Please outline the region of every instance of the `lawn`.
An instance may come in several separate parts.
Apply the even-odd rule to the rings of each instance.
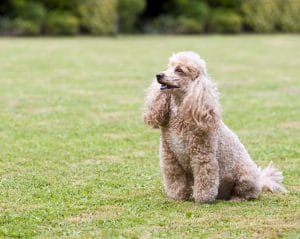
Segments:
[[[300,238],[300,38],[296,35],[249,35],[247,36],[154,37],[140,36],[126,36],[114,38],[6,38],[0,39],[0,192],[0,237],[44,238]],[[272,160],[284,173],[286,186],[289,191],[288,195],[263,193],[258,200],[243,202],[218,201],[210,205],[173,201],[167,198],[162,187],[158,158],[159,131],[152,130],[145,126],[141,119],[145,90],[155,74],[165,67],[171,53],[183,50],[195,50],[207,61],[210,76],[219,84],[224,121],[237,133],[255,161],[264,167]]]

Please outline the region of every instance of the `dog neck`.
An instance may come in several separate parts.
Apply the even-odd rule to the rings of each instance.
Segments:
[[[171,93],[171,98],[173,102],[174,106],[179,107],[180,107],[183,101],[186,94],[186,93],[182,91],[176,90],[176,91]]]
[[[180,93],[175,93],[177,94],[172,94],[171,96],[172,102],[175,107],[179,108],[183,100],[183,97],[184,95]]]

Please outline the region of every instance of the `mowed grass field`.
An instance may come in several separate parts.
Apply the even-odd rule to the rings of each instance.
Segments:
[[[0,237],[41,238],[300,238],[300,38],[296,35],[270,35],[262,36],[250,35],[244,36],[160,37],[128,36],[113,38],[0,38]],[[243,202],[218,201],[212,204],[196,204],[192,202],[179,202],[168,199],[163,191],[158,155],[159,131],[151,130],[142,123],[141,116],[145,91],[156,73],[165,68],[169,56],[175,51],[192,50],[198,52],[207,62],[210,75],[219,84],[224,121],[237,133],[255,161],[263,167],[271,161],[283,171],[288,194],[262,194],[258,200]]]

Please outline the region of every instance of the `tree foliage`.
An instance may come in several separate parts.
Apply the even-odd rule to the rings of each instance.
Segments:
[[[1,0],[0,5],[0,34],[24,35],[53,34],[68,35],[81,33],[99,35],[110,35],[118,33],[130,33],[135,32],[181,34],[215,33],[228,33],[251,32],[267,33],[274,32],[300,32],[300,1],[296,0],[167,0],[159,2],[148,0]]]

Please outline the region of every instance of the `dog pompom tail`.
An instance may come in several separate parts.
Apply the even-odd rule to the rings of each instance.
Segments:
[[[264,169],[260,168],[259,167],[260,173],[260,182],[262,187],[262,191],[267,192],[267,191],[276,192],[281,192],[286,193],[287,191],[283,185],[282,184],[283,180],[283,176],[281,171],[280,171],[275,167],[274,167],[272,162],[270,162],[268,166],[265,168]]]

